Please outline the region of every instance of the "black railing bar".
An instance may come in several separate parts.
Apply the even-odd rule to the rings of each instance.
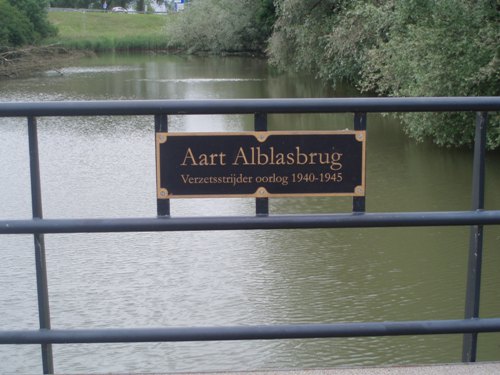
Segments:
[[[475,225],[471,227],[470,237],[466,288],[465,311],[464,318],[467,319],[479,317],[483,248],[483,239],[484,237],[482,225]],[[485,189],[485,162],[487,131],[488,116],[487,113],[478,112],[476,118],[472,184],[472,210],[479,210],[484,209]],[[478,337],[477,333],[473,333],[464,335],[462,357],[462,362],[475,362],[477,357],[477,345]]]
[[[348,337],[365,337],[415,335],[454,334],[477,332],[500,332],[500,318],[489,318],[485,319],[439,320],[417,321],[349,323],[319,324],[303,324],[207,327],[174,327],[140,328],[90,329],[68,329],[0,331],[0,344],[48,344],[100,343],[133,342],[168,342],[245,340],[302,339]]]
[[[162,132],[168,132],[168,115],[154,115],[155,129],[155,134],[154,132],[155,138],[157,133]],[[157,215],[164,217],[170,215],[170,199],[157,199]],[[155,144],[157,139],[154,139]]]
[[[254,131],[261,131],[263,132],[268,131],[268,122],[267,113],[254,113]],[[256,215],[260,216],[264,216],[269,215],[269,198],[256,198],[255,203],[256,211]]]
[[[354,115],[354,130],[359,131],[366,131],[367,127],[367,114],[364,112],[356,112]],[[357,197],[353,197],[353,210],[351,211],[358,213],[362,213],[366,212],[366,196],[361,196]]]
[[[500,211],[496,210],[478,211],[419,212],[376,213],[293,215],[246,216],[167,217],[143,218],[109,218],[10,220],[0,220],[0,234],[64,233],[119,232],[189,231],[214,230],[243,230],[341,228],[405,227],[440,226],[491,225],[500,225]]]
[[[452,111],[500,111],[500,97],[414,97],[412,98],[316,98],[250,99],[174,100],[132,100],[110,101],[54,101],[25,103],[21,102],[8,102],[0,103],[0,117],[35,116],[83,116],[116,115],[201,114],[251,114],[259,112],[264,113],[326,113],[371,112],[429,112]]]
[[[44,234],[40,233],[34,233],[34,249],[38,303],[39,323],[40,329],[51,329],[47,270]],[[34,220],[43,219],[42,197],[40,176],[37,119],[34,117],[28,117],[28,140],[29,148],[30,170],[31,193],[32,207],[32,216]],[[53,361],[52,348],[50,344],[43,344],[41,348],[43,373],[53,373],[54,369]]]

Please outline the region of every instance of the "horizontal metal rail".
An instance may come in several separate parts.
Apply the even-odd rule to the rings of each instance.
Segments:
[[[482,225],[500,224],[500,210],[490,211],[461,211],[439,212],[410,212],[347,214],[290,215],[254,216],[173,217],[146,218],[110,218],[88,219],[38,219],[16,220],[0,220],[0,234],[69,233],[116,232],[192,231],[225,230],[303,229],[331,228],[400,227],[447,226]]]
[[[363,98],[287,99],[229,99],[207,100],[134,100],[112,101],[73,101],[51,102],[10,102],[0,103],[0,117],[53,116],[87,116],[110,115],[146,115],[175,114],[179,115],[198,114],[218,114],[283,113],[329,113],[370,112],[374,113],[387,112],[422,112],[467,111],[497,111],[500,107],[500,97],[423,97],[419,98]]]
[[[488,319],[474,319],[419,321],[351,323],[279,325],[239,326],[211,327],[139,328],[117,329],[59,329],[23,331],[0,331],[0,344],[53,344],[86,343],[109,343],[158,342],[201,341],[258,340],[357,337],[417,335],[448,334],[487,332],[500,332],[500,318],[490,318]]]

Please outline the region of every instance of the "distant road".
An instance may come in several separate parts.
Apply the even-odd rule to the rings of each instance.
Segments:
[[[102,9],[98,9],[72,8],[59,8],[49,7],[48,10],[50,12],[100,12],[98,13],[107,12]],[[138,12],[134,10],[128,10],[128,13],[137,14],[167,14],[167,12],[156,12],[152,13],[142,12]]]

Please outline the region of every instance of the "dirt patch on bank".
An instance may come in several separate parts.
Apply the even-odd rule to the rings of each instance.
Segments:
[[[24,48],[3,50],[0,51],[0,79],[6,79],[19,78],[31,76],[46,70],[56,70],[66,65],[72,60],[93,54],[93,52],[72,50],[56,45],[50,45],[48,46],[33,46]]]

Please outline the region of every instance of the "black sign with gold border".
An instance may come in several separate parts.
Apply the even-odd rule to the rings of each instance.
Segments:
[[[207,197],[259,197],[322,196],[365,196],[365,149],[366,135],[364,131],[274,132],[201,133],[156,133],[157,180],[157,199]]]

